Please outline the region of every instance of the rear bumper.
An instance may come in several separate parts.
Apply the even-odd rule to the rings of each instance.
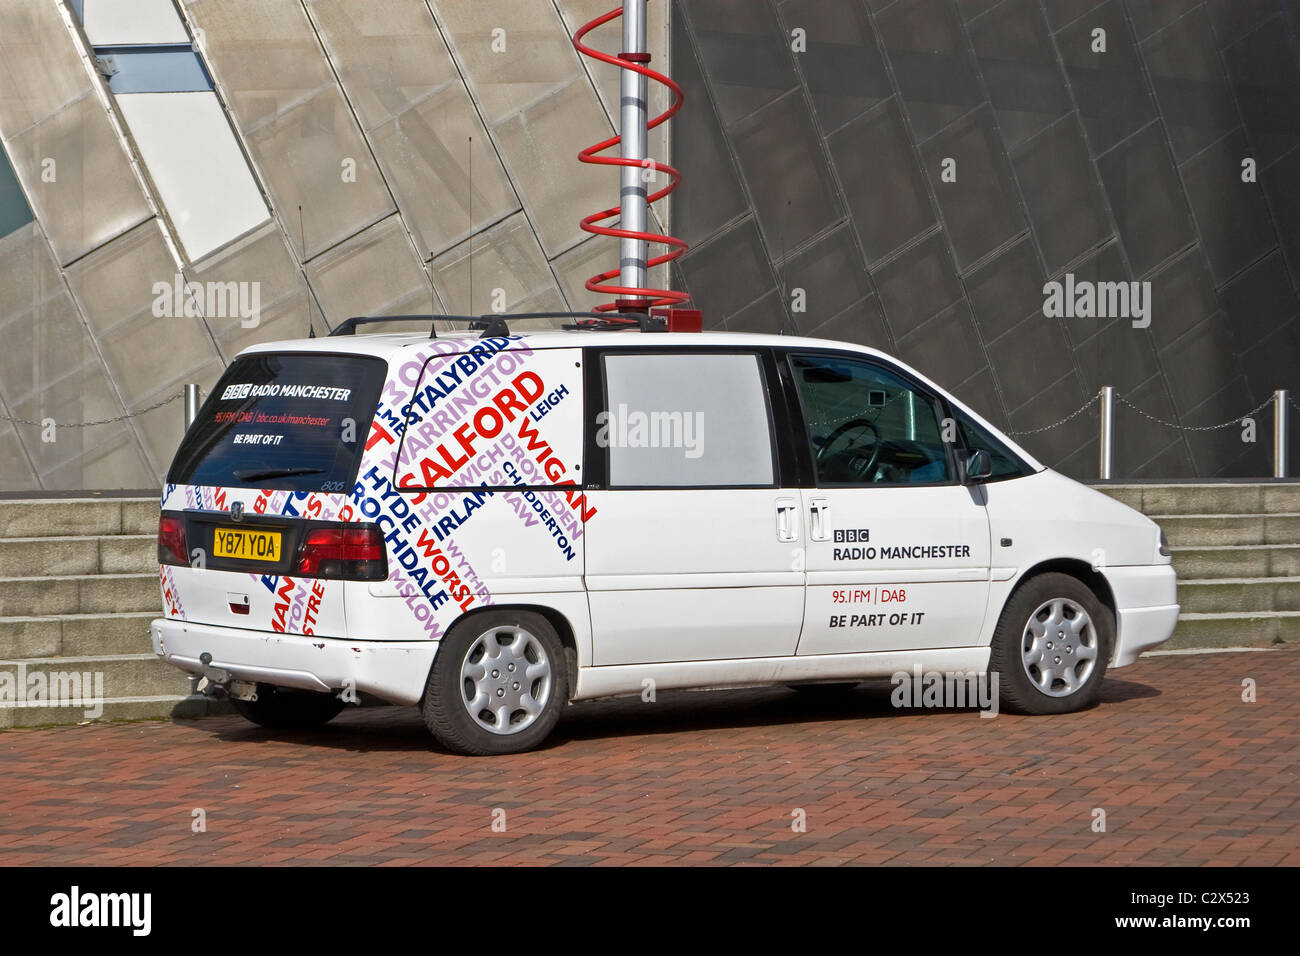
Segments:
[[[190,623],[169,619],[156,619],[150,624],[154,653],[185,672],[202,673],[201,654],[211,654],[211,666],[226,670],[237,679],[329,693],[348,687],[396,704],[416,704],[422,695],[439,644],[435,641],[399,642],[369,642],[265,632]]]
[[[1173,634],[1180,609],[1177,599],[1177,575],[1170,564],[1159,565],[1105,568],[1103,572],[1112,588],[1117,606],[1117,627],[1115,651],[1110,666],[1121,667],[1133,663],[1140,654],[1161,644]]]

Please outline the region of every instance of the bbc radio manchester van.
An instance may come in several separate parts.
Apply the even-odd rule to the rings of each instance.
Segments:
[[[1002,708],[1028,714],[1058,714],[1094,705],[1107,667],[1122,667],[1170,636],[1177,617],[1176,582],[1163,532],[1147,517],[1044,466],[957,399],[905,364],[869,348],[817,339],[730,333],[622,331],[583,321],[566,330],[513,334],[505,322],[462,335],[357,334],[351,321],[329,337],[256,345],[236,357],[200,409],[168,472],[157,537],[164,616],[151,626],[154,650],[259,725],[312,727],[365,698],[418,707],[433,735],[451,751],[481,755],[522,751],[542,742],[568,702],[655,690],[753,684],[828,685],[914,671],[997,676]]]

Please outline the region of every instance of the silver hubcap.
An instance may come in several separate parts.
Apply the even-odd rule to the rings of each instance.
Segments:
[[[552,683],[550,662],[542,643],[531,633],[514,625],[485,631],[470,646],[461,667],[462,700],[468,713],[480,727],[493,733],[505,735],[518,733],[531,725],[543,711],[551,693]]]
[[[1095,668],[1098,655],[1097,632],[1087,612],[1077,602],[1062,598],[1055,598],[1044,603],[1031,615],[1022,637],[1022,662],[1026,673],[1040,692],[1053,697],[1067,697],[1079,690],[1087,681]]]

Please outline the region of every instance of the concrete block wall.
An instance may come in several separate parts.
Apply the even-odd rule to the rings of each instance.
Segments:
[[[127,719],[198,715],[207,709],[199,702],[188,701],[189,679],[151,654],[148,622],[159,614],[159,589],[156,561],[157,499],[92,498],[78,499],[8,500],[0,502],[0,671],[30,679],[43,672],[48,683],[55,674],[93,675],[102,682],[104,700],[101,719]],[[0,707],[0,728],[81,722],[92,717],[85,705]]]

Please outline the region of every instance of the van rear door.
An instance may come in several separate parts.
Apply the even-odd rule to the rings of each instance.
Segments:
[[[370,538],[348,501],[388,365],[376,357],[319,353],[255,352],[238,357],[223,375],[181,443],[168,474],[158,542],[165,614],[195,622],[288,633],[346,637],[342,580],[382,580],[387,571],[382,536]]]

